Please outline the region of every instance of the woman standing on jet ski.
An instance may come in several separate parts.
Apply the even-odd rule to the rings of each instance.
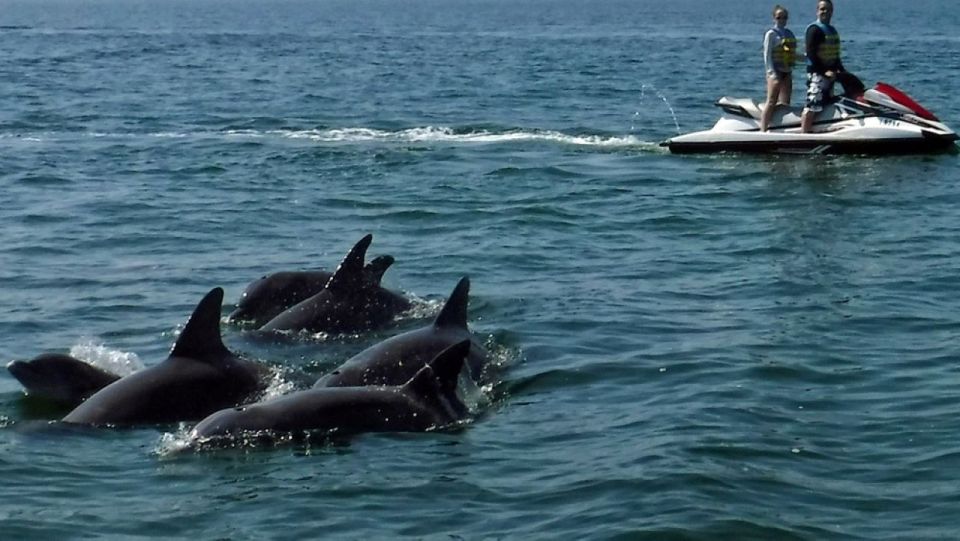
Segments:
[[[778,4],[773,9],[774,26],[765,33],[763,45],[767,87],[767,98],[761,117],[760,127],[761,131],[766,131],[773,114],[776,105],[781,104],[790,105],[792,90],[792,71],[795,60],[797,41],[795,36],[786,26],[788,12],[784,7]]]

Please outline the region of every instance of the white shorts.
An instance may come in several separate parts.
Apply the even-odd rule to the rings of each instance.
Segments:
[[[808,85],[806,96],[805,109],[812,112],[818,112],[822,111],[826,99],[830,97],[833,85],[833,81],[817,73],[807,73]]]

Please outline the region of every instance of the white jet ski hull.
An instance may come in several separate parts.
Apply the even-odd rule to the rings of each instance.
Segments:
[[[907,154],[933,152],[956,149],[957,134],[908,97],[888,85],[880,83],[877,88],[869,90],[859,99],[841,98],[827,107],[816,117],[812,132],[802,133],[800,127],[800,109],[780,105],[775,112],[768,132],[759,131],[760,109],[753,100],[723,97],[715,104],[724,110],[721,118],[712,129],[677,136],[661,143],[674,153],[745,152],[843,154]],[[909,104],[904,105],[891,99],[888,93]]]

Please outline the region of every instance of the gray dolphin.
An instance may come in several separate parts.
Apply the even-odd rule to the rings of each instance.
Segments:
[[[236,405],[262,389],[261,368],[254,363],[238,358],[226,348],[222,341],[219,324],[224,290],[218,287],[211,290],[199,303],[183,329],[168,358],[160,363],[122,378],[106,386],[91,396],[63,418],[66,423],[97,425],[129,425],[167,423],[200,419],[219,409]]]
[[[248,434],[259,436],[321,432],[327,435],[341,436],[367,432],[407,432],[426,431],[446,426],[465,417],[468,411],[456,393],[458,379],[470,347],[469,339],[448,347],[420,369],[403,385],[307,389],[264,402],[218,411],[200,422],[191,432],[191,440],[200,443],[211,439]]]
[[[28,395],[44,400],[48,400],[70,408],[75,407],[98,391],[121,377],[66,354],[46,353],[26,361],[16,360],[9,363],[6,368],[23,386]],[[286,309],[322,290],[334,274],[321,270],[307,271],[282,271],[265,276],[247,286],[236,308],[228,317],[228,321],[239,322],[251,322],[259,327]],[[393,315],[409,309],[412,304],[402,295],[381,287],[377,293],[379,304]],[[366,279],[379,285],[385,272],[394,261],[393,256],[385,255],[371,260],[362,270]]]
[[[396,295],[379,287],[379,275],[371,276],[365,272],[363,264],[366,251],[372,241],[372,235],[368,234],[355,244],[344,258],[322,290],[314,295],[289,308],[262,326],[259,330],[270,332],[285,331],[294,332],[305,331],[309,332],[346,333],[377,329],[387,324],[400,312],[410,306],[406,299],[397,300]]]
[[[45,353],[27,361],[15,360],[7,365],[7,369],[24,387],[28,395],[39,398],[56,402],[69,407],[74,407],[104,387],[117,380],[120,376],[104,370],[69,355],[57,353]]]
[[[236,307],[227,318],[228,322],[247,323],[259,328],[287,309],[322,291],[333,275],[331,271],[319,270],[281,271],[269,274],[248,284],[241,295]],[[379,285],[385,272],[394,261],[393,256],[385,255],[371,260],[364,268],[364,273],[367,279]],[[408,309],[411,304],[401,295],[385,289],[385,294],[389,294],[400,307],[400,311]]]
[[[478,383],[483,381],[485,369],[489,361],[489,355],[483,346],[474,339],[467,326],[467,311],[470,283],[468,277],[463,277],[455,287],[438,315],[430,325],[394,336],[370,347],[344,362],[340,367],[317,381],[313,388],[373,385],[398,385],[407,381],[439,353],[452,345],[469,339],[472,343],[466,362],[473,380]]]

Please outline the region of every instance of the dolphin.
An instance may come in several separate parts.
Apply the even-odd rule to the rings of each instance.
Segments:
[[[283,311],[322,290],[333,274],[324,270],[310,270],[308,271],[281,271],[266,275],[248,284],[241,295],[234,310],[227,317],[227,321],[234,323],[248,323],[259,327]]]
[[[213,289],[202,299],[185,325],[168,358],[160,363],[117,380],[96,392],[62,419],[65,423],[121,426],[178,422],[200,419],[219,409],[236,405],[263,389],[260,367],[254,363],[238,358],[224,346],[220,332],[219,325],[224,290],[218,287]]]
[[[201,444],[212,439],[248,434],[258,436],[288,434],[299,435],[316,431],[338,436],[369,432],[422,432],[446,426],[466,417],[468,410],[456,393],[459,376],[470,348],[470,340],[464,340],[445,349],[420,369],[403,385],[307,389],[267,401],[219,411],[202,420],[190,433],[190,441]]]
[[[55,402],[73,408],[104,387],[118,380],[120,376],[104,370],[69,355],[57,353],[45,353],[27,361],[15,360],[7,365],[7,369],[24,387],[28,395]]]
[[[54,402],[72,409],[101,389],[121,377],[66,354],[46,353],[27,361],[17,360],[8,363],[7,369],[23,386],[30,396]],[[259,326],[296,303],[322,290],[333,274],[322,270],[307,271],[282,271],[263,277],[247,286],[235,310],[228,317],[228,321],[250,321]],[[410,309],[410,301],[400,294],[381,287],[377,294],[381,304],[394,314]],[[365,278],[379,285],[385,272],[394,261],[393,256],[383,255],[371,260],[364,268]]]
[[[383,274],[369,274],[364,271],[363,263],[366,251],[372,241],[372,235],[368,234],[355,244],[344,258],[322,290],[281,313],[262,326],[259,331],[276,332],[281,331],[294,332],[305,331],[309,332],[346,333],[381,328],[393,319],[399,312],[409,308],[409,302],[379,286],[379,278]]]
[[[256,327],[262,326],[285,310],[322,291],[334,273],[323,270],[307,270],[305,271],[281,271],[269,274],[248,284],[241,295],[236,307],[227,317],[227,321],[249,323]],[[364,267],[366,278],[379,285],[385,272],[394,261],[393,256],[385,255],[374,259]],[[402,295],[384,290],[401,307],[401,311],[409,309],[410,304]]]
[[[468,277],[463,277],[455,287],[438,315],[430,325],[394,336],[370,347],[344,362],[341,366],[315,383],[314,388],[374,385],[399,385],[407,381],[439,353],[452,345],[469,339],[472,343],[466,362],[471,376],[475,382],[483,382],[484,370],[489,363],[489,355],[483,346],[474,339],[467,326],[467,309],[470,283]]]

